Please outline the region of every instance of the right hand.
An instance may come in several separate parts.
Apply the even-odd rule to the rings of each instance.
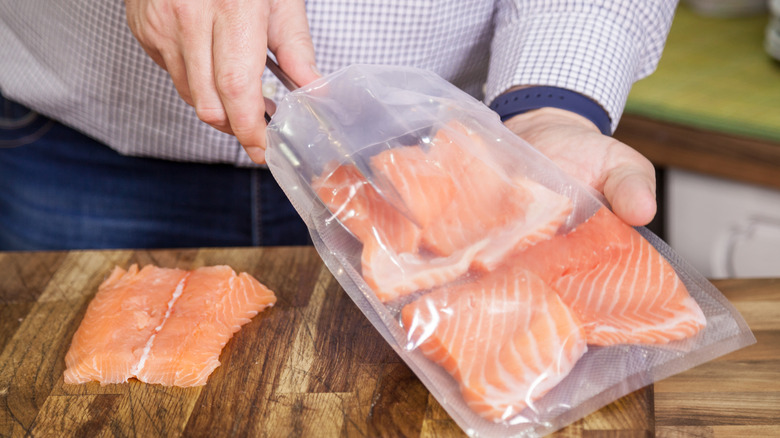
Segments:
[[[616,215],[632,226],[646,226],[654,217],[657,209],[655,171],[650,161],[629,146],[609,136],[603,135],[593,122],[578,114],[557,108],[541,108],[511,117],[505,123],[514,133],[528,142],[557,164],[565,171],[583,183],[589,185],[603,194]]]
[[[159,65],[169,73],[181,98],[194,108],[199,118],[220,131],[235,135],[254,162],[263,163],[266,144],[264,114],[266,106],[262,93],[261,75],[265,66],[267,48],[274,53],[280,66],[298,85],[303,86],[317,78],[313,45],[310,36],[303,0],[125,0],[129,27],[148,55]]]

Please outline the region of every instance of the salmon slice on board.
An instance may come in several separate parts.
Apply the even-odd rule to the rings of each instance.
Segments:
[[[204,385],[212,371],[220,365],[219,354],[232,336],[262,309],[275,303],[274,293],[245,272],[238,275],[228,266],[201,267],[193,271],[184,279],[180,295],[173,305],[170,314],[151,343],[144,363],[139,364],[136,377],[144,382],[183,387]]]
[[[626,343],[662,344],[696,335],[706,324],[705,316],[672,267],[656,249],[634,229],[627,225],[603,206],[591,217],[565,236],[559,236],[531,247],[517,255],[512,262],[521,267],[534,271],[556,290],[566,304],[578,315],[586,330],[589,345],[610,345]]]
[[[441,366],[458,381],[464,400],[471,409],[487,419],[498,422],[508,420],[545,394],[564,379],[587,349],[584,330],[575,314],[565,305],[557,294],[532,272],[508,266],[498,269],[474,281],[456,286],[438,289],[405,306],[401,312],[402,323],[408,335],[411,348],[418,348],[428,358]]]
[[[186,387],[204,385],[209,375],[219,364],[218,357],[223,347],[236,331],[260,311],[276,302],[273,292],[246,273],[238,275],[228,266],[203,267],[191,271],[162,268],[149,265],[140,270],[133,264],[127,271],[117,267],[99,288],[74,336],[66,358],[65,383],[83,383],[94,380],[102,384],[126,382],[132,376],[143,382]]]
[[[158,270],[149,265],[140,270],[137,265],[132,265],[127,271],[117,266],[99,288],[97,294],[90,303],[83,319],[73,338],[65,359],[67,367],[63,375],[66,383],[83,383],[94,380],[104,384],[125,382],[134,375],[133,367],[140,361],[144,347],[164,318],[173,292],[187,273],[178,269]]]

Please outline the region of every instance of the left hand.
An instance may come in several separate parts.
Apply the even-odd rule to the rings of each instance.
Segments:
[[[645,157],[627,145],[611,137],[603,135],[591,121],[575,113],[555,108],[542,108],[517,115],[505,121],[506,126],[556,163],[565,171],[577,179],[604,194],[616,215],[632,226],[646,226],[656,214],[656,184],[654,167]]]

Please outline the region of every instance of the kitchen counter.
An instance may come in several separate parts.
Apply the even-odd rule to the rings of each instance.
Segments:
[[[0,436],[382,436],[437,437],[464,436],[462,432],[408,368],[367,321],[325,267],[312,247],[284,248],[204,249],[0,253],[0,400]],[[221,363],[204,387],[176,388],[139,383],[66,385],[63,381],[64,359],[72,337],[100,283],[116,264],[125,267],[133,263],[192,269],[203,265],[228,264],[236,270],[250,272],[277,293],[278,305],[259,314],[239,331],[221,353]],[[722,280],[715,283],[743,315],[759,340],[756,344],[664,380],[622,398],[555,434],[570,437],[673,435],[678,436],[780,436],[780,279],[756,280]]]
[[[768,19],[768,15],[734,18],[716,18],[697,15],[682,3],[678,8],[663,54],[655,73],[635,84],[629,96],[625,111],[615,137],[637,149],[658,166],[683,169],[749,183],[780,189],[780,63],[772,59],[764,50],[764,34]]]

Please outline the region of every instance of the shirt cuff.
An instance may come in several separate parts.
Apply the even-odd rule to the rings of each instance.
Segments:
[[[559,87],[575,91],[596,101],[607,111],[612,122],[611,129],[615,129],[622,113],[630,89],[639,72],[641,57],[641,39],[619,24],[610,11],[606,9],[592,8],[585,12],[556,13],[552,12],[523,15],[512,21],[498,26],[493,43],[485,100],[490,103],[499,95],[515,85],[538,85]]]

